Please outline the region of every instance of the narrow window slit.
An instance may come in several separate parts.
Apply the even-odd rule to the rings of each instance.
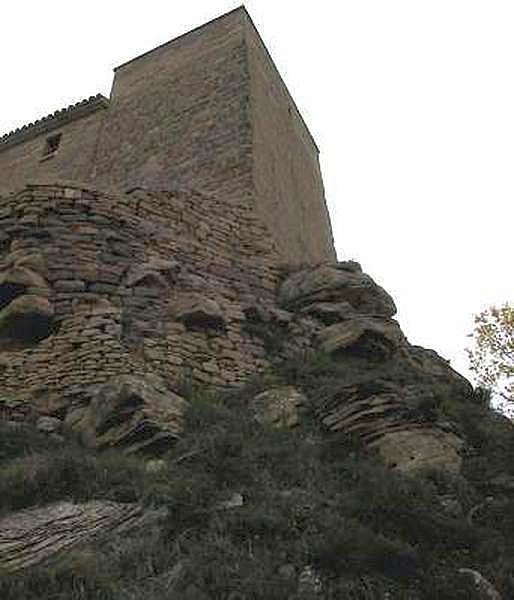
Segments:
[[[47,137],[46,139],[42,157],[42,159],[51,157],[56,153],[60,145],[62,134],[60,133]]]

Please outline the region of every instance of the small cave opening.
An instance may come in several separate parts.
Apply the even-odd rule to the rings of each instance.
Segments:
[[[363,358],[375,362],[381,362],[385,361],[391,357],[395,350],[394,344],[388,339],[377,333],[367,331],[352,345],[336,352],[337,356],[353,356],[357,358]]]
[[[27,315],[22,318],[13,319],[10,323],[3,328],[1,337],[10,342],[10,345],[14,348],[17,346],[24,347],[37,343],[48,337],[53,333],[53,319],[47,315],[37,314],[35,313]]]
[[[0,285],[0,310],[1,310],[10,304],[13,300],[27,292],[26,291],[26,286],[22,284],[9,282],[5,282]]]
[[[18,350],[37,343],[53,334],[55,329],[53,312],[45,304],[46,300],[31,296],[26,296],[28,287],[23,284],[12,282],[5,282],[0,285],[0,350]]]

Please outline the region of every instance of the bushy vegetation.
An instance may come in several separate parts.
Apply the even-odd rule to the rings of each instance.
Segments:
[[[512,433],[486,405],[468,404],[468,417],[458,414],[476,447],[465,464],[465,478],[433,474],[421,479],[408,478],[386,469],[372,456],[365,454],[356,442],[323,431],[314,417],[317,403],[345,378],[340,366],[323,359],[282,366],[275,382],[296,383],[311,392],[312,412],[294,431],[259,425],[245,407],[249,396],[260,389],[257,379],[245,390],[221,396],[192,390],[184,435],[164,460],[164,469],[148,473],[144,457],[129,457],[120,452],[95,454],[68,443],[53,442],[26,429],[0,431],[0,500],[3,513],[64,498],[101,498],[163,506],[169,511],[164,522],[132,537],[114,539],[72,552],[56,563],[0,578],[0,596],[6,600],[23,599],[81,600],[148,599],[281,600],[298,598],[399,599],[470,599],[470,590],[456,574],[460,566],[477,569],[508,597],[513,593],[509,579],[514,558],[514,500],[497,498],[485,511],[480,508],[490,490],[480,488],[480,458],[487,462],[489,455],[505,464],[509,458],[514,465]],[[453,497],[460,510],[444,511],[441,498]],[[445,410],[443,399],[437,401],[437,410]]]
[[[475,316],[474,330],[470,336],[473,341],[473,347],[467,350],[471,370],[475,373],[479,385],[494,392],[505,411],[512,415],[514,407],[514,307],[506,303],[502,306],[498,307],[493,306]]]
[[[63,499],[79,501],[95,498],[107,499],[122,502],[133,502],[141,500],[144,496],[148,478],[145,474],[144,464],[140,459],[124,456],[119,452],[106,452],[98,455],[70,442],[63,444],[33,430],[29,426],[13,427],[0,425],[0,515],[19,509]]]

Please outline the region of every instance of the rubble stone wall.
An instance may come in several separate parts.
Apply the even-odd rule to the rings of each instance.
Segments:
[[[391,467],[410,472],[435,467],[459,472],[463,445],[458,429],[427,407],[437,407],[438,394],[465,399],[473,390],[438,354],[410,345],[393,317],[396,311],[393,299],[352,261],[311,266],[285,275],[269,230],[248,204],[232,205],[215,195],[186,190],[161,192],[137,188],[126,194],[109,194],[75,185],[35,185],[0,200],[0,419],[12,421],[35,420],[46,431],[63,427],[93,448],[120,446],[132,452],[165,450],[180,434],[186,405],[183,384],[196,384],[203,389],[231,387],[246,383],[258,371],[269,371],[284,359],[298,360],[315,352],[323,362],[329,356],[342,367],[340,383],[311,390],[312,410],[327,429],[342,436],[357,435],[367,449],[377,450]],[[273,387],[254,401],[264,420],[298,424],[303,403],[302,390]]]
[[[26,187],[22,192],[2,198],[0,218],[1,243],[0,264],[0,384],[7,398],[35,401],[43,412],[56,414],[74,404],[86,403],[99,385],[120,374],[159,375],[173,390],[185,379],[208,385],[235,385],[269,364],[261,338],[245,328],[247,306],[271,304],[279,277],[278,256],[265,225],[249,210],[229,209],[221,198],[189,191],[156,193],[137,189],[126,195],[110,195],[75,187],[46,185]],[[27,338],[26,331],[39,331],[38,339]]]

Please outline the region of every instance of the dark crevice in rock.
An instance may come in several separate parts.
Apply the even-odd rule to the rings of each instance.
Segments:
[[[10,304],[14,299],[26,293],[26,286],[18,283],[5,282],[0,285],[0,310],[4,308]]]
[[[143,399],[135,394],[131,394],[125,399],[122,407],[120,407],[118,411],[114,412],[104,421],[101,424],[97,429],[97,435],[101,436],[111,429],[123,425],[143,404]]]
[[[37,343],[50,336],[53,332],[53,318],[45,314],[38,314],[37,312],[14,318],[5,323],[2,328],[0,334],[0,348],[14,350],[23,348]]]

